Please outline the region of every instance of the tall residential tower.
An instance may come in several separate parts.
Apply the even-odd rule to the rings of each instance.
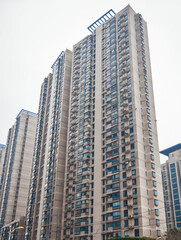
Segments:
[[[63,196],[64,180],[67,140],[68,118],[69,109],[70,87],[72,60],[72,51],[67,50],[61,53],[55,62],[52,66],[52,73],[44,81],[42,85],[40,97],[36,138],[30,189],[26,220],[26,230],[25,239],[60,239],[61,231],[62,214]]]
[[[64,197],[64,209],[62,239],[81,240],[94,239],[98,240],[121,236],[137,236],[158,237],[165,231],[165,218],[157,134],[155,111],[150,62],[147,28],[146,23],[140,14],[136,14],[129,5],[117,14],[111,9],[89,27],[91,34],[73,46],[73,61],[71,85],[69,122]]]
[[[172,228],[180,228],[181,230],[181,145],[180,143],[178,144],[170,147],[166,149],[161,151],[160,153],[165,155],[169,158],[168,159],[165,163],[161,165],[162,175],[163,191],[164,195],[165,209],[167,228],[168,230]]]
[[[0,144],[0,180],[1,178],[2,172],[4,159],[5,155],[6,147],[4,144]]]
[[[16,219],[18,219],[23,216],[25,216],[28,196],[28,190],[29,186],[33,154],[35,135],[36,130],[37,114],[31,112],[23,109],[20,112],[16,118],[16,122],[9,131],[7,140],[7,144],[4,161],[1,182],[0,219],[0,228],[4,225],[8,224]]]

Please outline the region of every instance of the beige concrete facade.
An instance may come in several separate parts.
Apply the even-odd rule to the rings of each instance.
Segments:
[[[73,51],[73,59],[69,126],[64,195],[64,212],[62,239],[83,240],[91,239],[102,240],[112,237],[125,236],[136,237],[140,236],[157,237],[164,233],[166,229],[159,154],[154,100],[152,82],[147,27],[146,23],[140,14],[136,14],[129,5],[120,12],[103,23],[99,22],[92,34],[88,36],[75,45]]]
[[[67,50],[61,53],[55,62],[52,67],[52,73],[45,79],[41,89],[39,108],[37,134],[37,140],[35,144],[35,150],[33,163],[32,178],[30,188],[30,196],[28,204],[26,231],[25,235],[25,239],[42,239],[42,238],[54,240],[60,239],[61,231],[62,213],[63,195],[64,183],[65,165],[67,136],[67,131],[69,107],[70,81],[72,62],[72,51]]]
[[[22,240],[24,239],[25,225],[25,216],[24,216],[20,217],[20,218],[13,221],[8,224],[4,225],[2,229],[1,230],[1,235],[2,233],[1,239],[4,240],[11,239]]]
[[[2,198],[0,212],[0,218],[1,226],[8,224],[14,220],[19,218],[25,216],[28,196],[28,192],[30,180],[31,171],[33,155],[36,127],[37,118],[37,114],[30,112],[26,110],[21,110],[21,111],[16,118],[16,122],[14,126],[10,130],[8,135],[6,157],[5,155],[4,173],[4,177],[2,189]]]

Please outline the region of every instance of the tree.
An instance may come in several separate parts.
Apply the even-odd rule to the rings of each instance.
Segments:
[[[170,229],[167,233],[167,240],[181,240],[181,230],[176,228],[172,228],[174,229]]]

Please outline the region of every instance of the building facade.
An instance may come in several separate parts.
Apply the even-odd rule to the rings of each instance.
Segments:
[[[112,9],[88,27],[91,34],[73,46],[73,61],[71,87],[68,138],[65,177],[62,235],[61,239],[81,240],[94,239],[106,239],[110,237],[139,236],[156,237],[165,232],[165,217],[158,143],[154,101],[151,72],[147,27],[146,23],[140,14],[136,14],[129,5],[116,15]]]
[[[3,166],[4,158],[5,157],[6,145],[2,144],[0,144],[0,178],[1,180]]]
[[[169,158],[166,162],[161,165],[162,176],[163,190],[164,195],[165,211],[166,218],[167,230],[174,228],[180,228],[181,230],[181,145],[180,143],[176,145],[166,149],[160,152],[160,153],[165,155]]]
[[[29,196],[26,220],[26,228],[25,239],[60,239],[61,230],[62,214],[63,197],[66,149],[67,140],[68,118],[69,109],[70,87],[72,60],[72,51],[67,50],[61,53],[55,62],[52,66],[52,73],[44,81],[42,85],[40,97],[37,128],[34,155]]]
[[[5,155],[1,180],[1,189],[0,222],[0,226],[8,224],[16,219],[18,219],[22,216],[25,216],[28,196],[28,189],[29,185],[32,162],[33,153],[35,136],[36,128],[37,114],[31,112],[23,109],[20,112],[16,118],[16,121],[14,125],[9,131],[7,141],[7,145]]]
[[[22,240],[24,239],[25,221],[25,216],[21,216],[23,217],[20,217],[20,219],[16,219],[8,224],[4,225],[1,230],[1,240],[7,240],[11,239]]]

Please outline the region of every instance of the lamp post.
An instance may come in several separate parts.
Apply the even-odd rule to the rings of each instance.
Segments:
[[[10,228],[9,235],[9,240],[11,239],[11,237],[12,233],[16,230],[23,229],[25,228],[23,226],[19,226],[15,228],[11,231],[11,230]]]

